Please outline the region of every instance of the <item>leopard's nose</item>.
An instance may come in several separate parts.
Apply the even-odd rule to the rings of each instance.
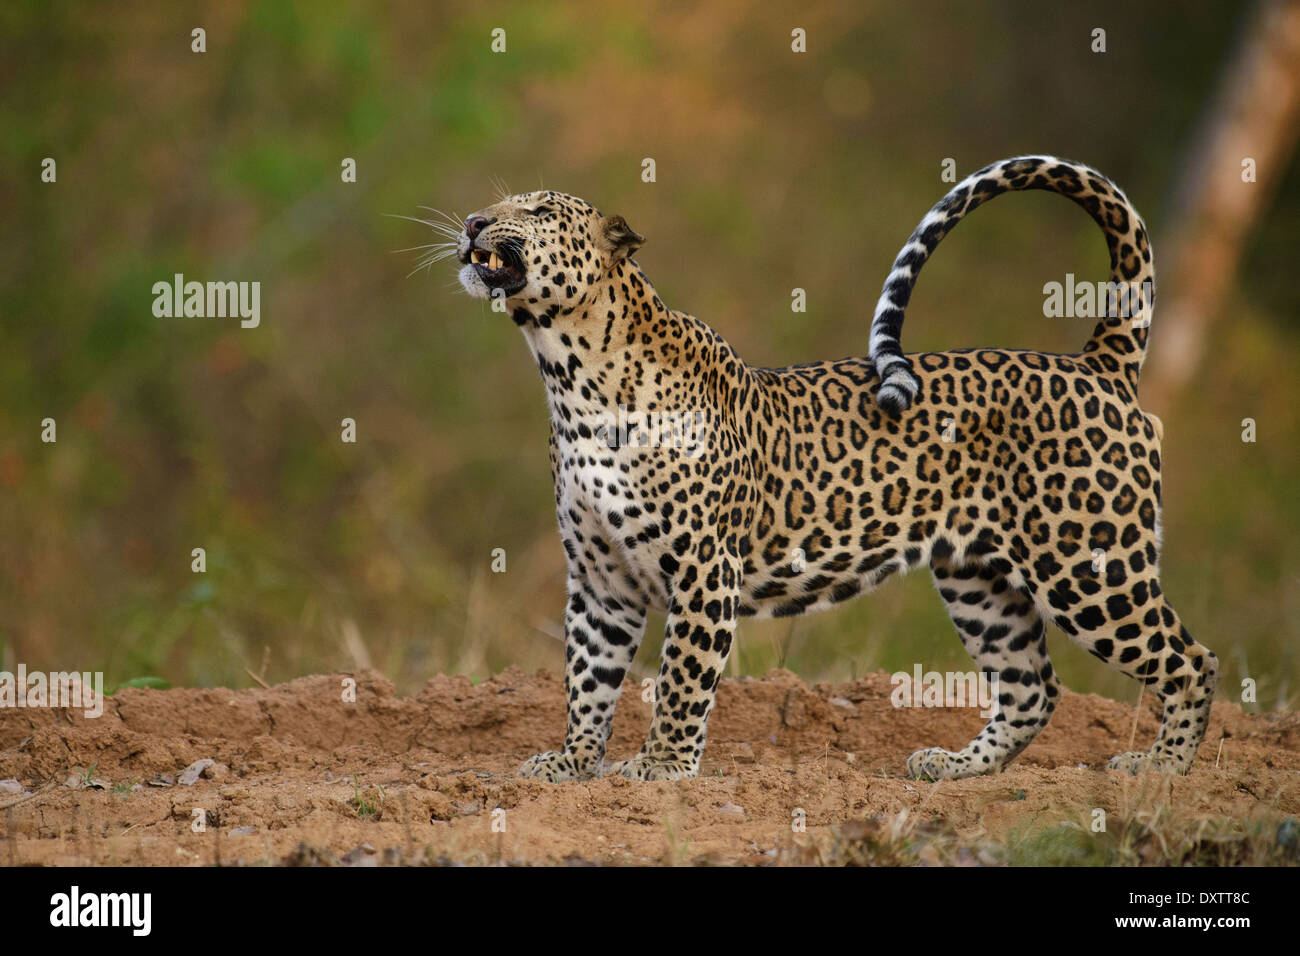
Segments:
[[[480,216],[470,216],[465,223],[465,229],[467,237],[472,240],[488,226],[497,220],[494,218],[490,219]]]

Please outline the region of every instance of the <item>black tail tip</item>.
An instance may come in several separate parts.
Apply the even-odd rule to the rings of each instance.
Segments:
[[[898,368],[889,374],[877,393],[876,402],[879,407],[892,417],[897,418],[911,406],[919,389],[919,381],[910,369]]]

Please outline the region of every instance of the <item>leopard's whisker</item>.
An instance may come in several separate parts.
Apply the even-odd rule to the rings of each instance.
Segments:
[[[464,221],[450,214],[434,207],[420,205],[416,207],[432,213],[445,219],[449,227],[453,229],[458,233],[463,231]]]
[[[402,249],[392,250],[393,253],[401,253],[421,250],[435,248],[449,248],[453,249],[457,248],[458,243],[454,242],[440,242],[436,243],[431,243],[408,247]]]
[[[445,224],[415,217],[399,214],[383,214],[386,216],[405,220],[417,223],[425,226],[450,237],[454,237],[460,234],[459,230],[454,230]]]

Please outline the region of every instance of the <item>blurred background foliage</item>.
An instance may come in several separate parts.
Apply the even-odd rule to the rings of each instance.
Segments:
[[[564,573],[549,483],[545,402],[525,345],[508,319],[457,292],[453,266],[407,277],[414,259],[392,251],[430,240],[422,227],[384,214],[417,214],[421,203],[462,215],[493,200],[495,176],[514,190],[561,188],[623,215],[650,240],[638,258],[669,304],[705,318],[753,364],[778,365],[864,353],[875,295],[899,244],[942,192],[941,160],[954,157],[960,176],[1000,157],[1041,150],[1088,161],[1116,179],[1145,214],[1159,254],[1171,185],[1244,13],[1237,4],[1064,5],[895,3],[597,5],[291,2],[57,4],[31,1],[0,6],[0,201],[7,241],[0,267],[0,640],[6,669],[104,669],[109,683],[150,674],[183,684],[246,686],[268,652],[267,681],[373,663],[409,691],[438,671],[483,676],[511,664],[560,670]],[[1194,633],[1225,660],[1224,694],[1255,677],[1264,710],[1295,701],[1300,585],[1296,243],[1300,172],[1290,169],[1252,238],[1210,355],[1189,386],[1157,408],[1166,425],[1164,585]],[[1055,196],[1022,193],[983,210],[946,240],[913,296],[905,342],[910,351],[993,344],[1075,352],[1092,322],[1041,317],[1044,282],[1106,277],[1106,247],[1088,217]],[[926,575],[919,572],[835,611],[792,621],[743,623],[731,671],[756,674],[781,664],[811,679],[839,679],[876,669],[970,667]],[[262,326],[243,330],[234,319],[155,319],[151,285],[172,277],[262,282]],[[1072,688],[1136,699],[1137,686],[1053,636],[1057,667]],[[637,666],[654,672],[659,620],[653,620]],[[807,29],[808,53],[790,52],[791,27]],[[39,182],[44,156],[57,160],[57,184]],[[1108,30],[1107,53],[1089,51],[1094,26]],[[507,30],[507,53],[489,52],[492,28]],[[57,419],[57,444],[39,441],[44,417]],[[342,158],[356,158],[358,182],[340,182]],[[791,313],[792,288],[807,289],[808,312]],[[207,29],[207,53],[190,52],[193,27]],[[339,441],[344,417],[357,420],[357,444]],[[640,181],[642,158],[657,160],[657,183]],[[194,547],[207,549],[207,573],[191,573]],[[1258,421],[1257,443],[1241,442],[1244,417]],[[491,572],[492,549],[505,548],[508,572]]]

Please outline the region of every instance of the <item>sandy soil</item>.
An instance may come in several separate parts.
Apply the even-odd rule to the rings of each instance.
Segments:
[[[928,848],[902,862],[1000,862],[981,856],[981,843],[1073,824],[1087,828],[1095,807],[1124,820],[1158,812],[1188,821],[1243,821],[1273,828],[1300,812],[1300,714],[1246,715],[1235,705],[1218,702],[1195,771],[1186,777],[1129,777],[1102,769],[1108,756],[1128,748],[1136,715],[1138,746],[1148,746],[1159,722],[1151,699],[1140,709],[1095,696],[1067,693],[1050,726],[1007,772],[990,777],[933,784],[903,778],[906,756],[922,746],[961,747],[983,724],[975,709],[894,709],[887,674],[874,674],[849,684],[809,686],[788,671],[722,683],[700,779],[639,785],[617,777],[557,786],[513,777],[524,758],[559,744],[563,723],[563,688],[557,675],[509,670],[475,686],[465,677],[435,677],[414,697],[400,697],[382,675],[358,673],[355,704],[342,702],[345,675],[307,677],[269,689],[127,690],[108,700],[101,719],[53,710],[0,710],[0,864],[103,864],[535,862],[767,864],[824,860],[848,834],[875,833],[877,849],[899,835],[915,850],[917,834],[941,832],[963,847],[956,858]],[[638,749],[650,711],[630,684],[619,710],[609,755],[618,759]],[[206,811],[204,832],[195,832],[195,808]]]

